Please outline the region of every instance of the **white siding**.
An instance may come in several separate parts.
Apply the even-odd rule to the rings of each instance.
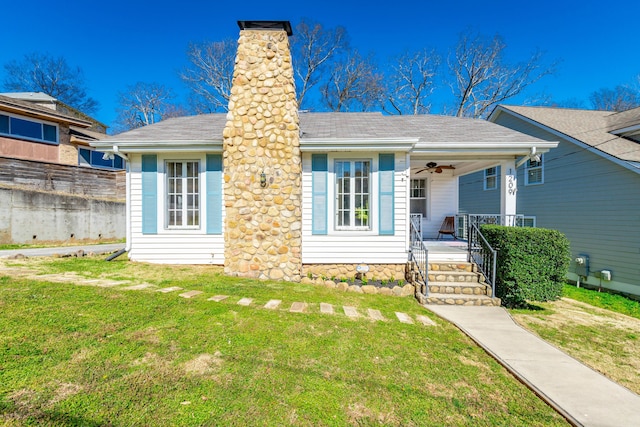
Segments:
[[[408,171],[407,156],[403,153],[395,153],[394,210],[394,235],[386,236],[378,236],[378,153],[357,153],[329,153],[328,158],[329,174],[328,178],[329,200],[328,235],[312,235],[311,154],[303,154],[303,225],[302,261],[306,264],[339,263],[367,263],[371,264],[404,263],[407,259],[408,235]],[[372,230],[364,232],[360,231],[336,231],[334,225],[335,177],[333,173],[334,161],[339,158],[352,159],[370,159],[372,163],[372,171],[371,194]]]
[[[447,176],[446,173],[438,174],[433,173],[428,179],[427,202],[428,216],[423,221],[423,237],[429,239],[438,237],[438,232],[443,221],[446,216],[454,216],[458,210],[458,178],[451,175]]]
[[[164,156],[159,154],[158,197],[158,234],[142,234],[141,155],[131,155],[130,160],[130,214],[131,230],[129,258],[134,261],[169,264],[224,264],[224,234],[214,235],[207,235],[204,211],[206,207],[206,182],[203,171],[206,159],[204,155]],[[164,169],[163,164],[166,159],[192,159],[201,161],[200,188],[201,214],[201,224],[198,230],[167,230],[164,225],[165,200],[164,196],[165,178],[164,173],[160,173]]]

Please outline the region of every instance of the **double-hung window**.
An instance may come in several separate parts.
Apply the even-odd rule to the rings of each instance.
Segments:
[[[167,194],[166,215],[168,228],[197,228],[200,224],[199,180],[199,161],[166,161],[166,175],[167,179],[166,188]]]
[[[336,160],[335,165],[336,189],[336,222],[335,227],[339,230],[367,230],[371,229],[371,162],[368,160]]]
[[[426,179],[411,179],[410,209],[412,214],[421,214],[425,218],[427,217],[426,202]]]
[[[543,159],[541,155],[538,161],[530,159],[526,162],[525,171],[525,185],[543,184],[544,180]]]
[[[484,190],[493,190],[497,188],[497,167],[492,167],[484,170]]]

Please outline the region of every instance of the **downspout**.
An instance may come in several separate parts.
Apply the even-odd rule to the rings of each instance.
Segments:
[[[537,160],[535,161],[539,161],[540,156],[536,154],[538,149],[534,146],[535,147],[531,147],[530,153],[526,156],[524,156],[521,160],[516,163],[516,168],[518,168],[523,165],[523,164],[529,160],[536,158]]]

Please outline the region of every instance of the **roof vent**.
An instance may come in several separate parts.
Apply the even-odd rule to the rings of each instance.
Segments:
[[[241,30],[285,30],[288,36],[292,36],[292,30],[291,25],[289,21],[238,21],[238,24]]]

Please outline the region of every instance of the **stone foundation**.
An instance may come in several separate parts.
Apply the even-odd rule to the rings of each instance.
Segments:
[[[361,264],[305,264],[303,267],[303,276],[308,278],[315,279],[320,278],[341,280],[342,279],[352,279],[358,277],[357,266]],[[369,270],[364,276],[369,280],[402,280],[407,281],[406,276],[406,264],[367,264]]]

